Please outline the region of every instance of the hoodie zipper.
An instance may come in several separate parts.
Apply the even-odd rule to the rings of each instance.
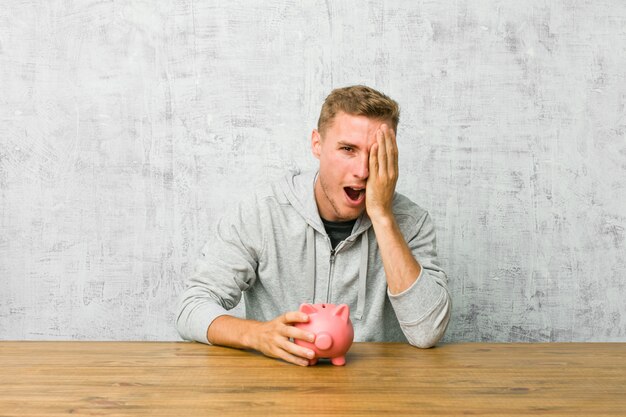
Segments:
[[[331,292],[332,282],[334,267],[335,257],[336,257],[335,253],[336,253],[335,249],[331,249],[330,254],[330,262],[329,275],[327,292],[326,303],[330,303],[331,301],[331,297],[332,293]]]

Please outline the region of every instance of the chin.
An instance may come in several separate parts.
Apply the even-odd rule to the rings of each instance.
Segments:
[[[346,210],[345,212],[341,213],[340,220],[341,221],[351,221],[356,219],[365,211],[363,210]]]

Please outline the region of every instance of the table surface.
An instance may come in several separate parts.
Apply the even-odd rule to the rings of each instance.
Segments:
[[[252,352],[185,342],[0,342],[0,416],[16,415],[136,415],[165,416],[188,415],[269,415],[274,416],[321,415],[475,415],[626,416],[626,343],[485,344],[481,343],[451,344],[423,350],[403,344],[373,343],[355,343],[347,355],[347,365],[338,368],[325,361],[313,367],[299,367]]]

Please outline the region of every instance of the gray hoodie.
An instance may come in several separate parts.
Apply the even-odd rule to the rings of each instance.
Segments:
[[[394,195],[393,211],[403,235],[422,270],[416,282],[402,293],[393,295],[388,291],[383,264],[369,217],[364,213],[357,219],[351,235],[332,250],[330,241],[319,215],[314,195],[316,172],[288,174],[282,181],[263,187],[246,201],[240,203],[219,220],[215,234],[205,246],[181,299],[177,324],[180,335],[185,339],[208,343],[207,330],[212,321],[237,305],[244,293],[246,318],[264,321],[272,320],[285,312],[297,310],[302,302],[317,303],[348,304],[356,341],[408,342],[417,347],[432,347],[442,337],[449,321],[451,304],[447,288],[447,279],[437,260],[434,228],[428,213],[400,193]]]

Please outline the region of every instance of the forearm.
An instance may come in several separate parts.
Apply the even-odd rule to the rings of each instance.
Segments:
[[[372,219],[374,229],[386,276],[388,288],[391,294],[398,294],[406,290],[420,277],[421,267],[413,255],[401,232],[393,214]]]
[[[396,295],[389,293],[389,297],[398,318],[401,327],[410,344],[422,348],[433,347],[443,336],[447,327],[450,317],[451,301],[447,290],[437,282],[436,278],[424,269],[418,281],[411,287],[404,292]]]
[[[225,346],[242,349],[256,349],[251,335],[255,333],[256,328],[259,326],[260,322],[252,320],[243,319],[228,315],[223,315],[214,319],[207,330],[207,338],[210,344]]]

